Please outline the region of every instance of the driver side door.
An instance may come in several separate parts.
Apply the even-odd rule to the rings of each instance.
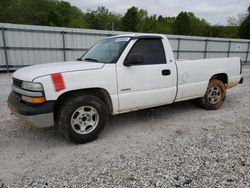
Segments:
[[[172,103],[175,97],[176,93],[176,67],[174,63],[167,63],[164,48],[162,43],[162,39],[158,38],[152,38],[148,39],[146,38],[144,39],[138,39],[134,44],[128,53],[127,57],[136,54],[140,54],[143,58],[143,62],[141,63],[128,66],[122,65],[117,66],[118,95],[119,101],[119,112],[138,110],[139,109],[156,106]]]

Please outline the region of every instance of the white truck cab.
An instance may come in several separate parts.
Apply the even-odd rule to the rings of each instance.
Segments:
[[[197,98],[202,106],[209,110],[214,110],[219,108],[225,99],[226,95],[226,90],[243,82],[241,61],[239,57],[227,58],[220,58],[196,60],[189,60],[175,61],[170,43],[165,35],[151,34],[129,34],[127,35],[120,35],[104,39],[98,42],[92,47],[80,58],[76,61],[45,64],[32,66],[20,69],[14,72],[12,90],[8,99],[8,104],[11,111],[17,116],[36,127],[42,128],[56,125],[68,138],[77,143],[83,143],[91,141],[97,138],[98,134],[104,127],[107,121],[109,115],[113,115],[126,112],[168,104],[175,102]]]

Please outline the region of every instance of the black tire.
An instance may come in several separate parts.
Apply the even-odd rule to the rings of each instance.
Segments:
[[[108,116],[108,114],[106,106],[102,100],[97,97],[89,95],[84,95],[82,96],[76,96],[72,98],[65,101],[65,102],[60,108],[57,115],[57,123],[59,128],[62,132],[66,138],[75,143],[80,144],[89,142],[94,140],[98,137],[98,133],[104,128],[107,122]],[[78,109],[87,109],[85,108],[90,108],[94,110],[95,109],[96,114],[93,115],[98,116],[98,123],[95,124],[95,128],[91,127],[94,129],[91,132],[82,134],[84,133],[78,134],[82,130],[77,130],[75,126],[77,126],[70,122],[72,122],[73,115],[79,111]],[[81,121],[82,114],[78,114],[76,119],[74,120]],[[89,115],[91,118],[91,122],[93,118]],[[80,116],[79,118],[77,117]]]
[[[225,100],[226,96],[226,89],[224,84],[222,81],[215,79],[211,79],[213,80],[210,80],[207,90],[204,96],[200,99],[199,100],[199,104],[204,108],[208,110],[216,110],[220,108]],[[216,92],[215,97],[211,96],[213,94],[209,95],[210,91],[211,93]],[[218,96],[217,94],[218,92]],[[218,89],[215,89],[216,88]]]

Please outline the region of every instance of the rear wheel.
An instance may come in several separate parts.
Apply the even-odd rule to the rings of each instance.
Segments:
[[[72,141],[76,143],[84,143],[92,141],[96,139],[99,133],[104,127],[107,121],[108,114],[107,109],[103,101],[98,98],[98,97],[87,95],[85,96],[77,96],[71,99],[69,99],[63,104],[58,113],[58,124],[64,135]]]
[[[210,110],[214,110],[219,109],[222,105],[226,97],[226,90],[225,86],[222,81],[215,79],[211,80],[210,80],[206,93],[203,97],[204,98],[201,98],[199,102],[203,108]]]

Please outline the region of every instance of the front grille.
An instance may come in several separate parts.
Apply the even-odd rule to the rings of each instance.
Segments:
[[[22,96],[20,96],[22,95],[16,92],[14,92],[15,96],[18,101],[21,101]]]
[[[22,88],[22,81],[17,79],[13,78],[13,86],[17,88]],[[19,102],[20,100],[21,102],[21,94],[18,93],[13,91],[15,95],[15,96]]]
[[[13,78],[13,86],[18,87],[16,88],[21,88],[22,86],[22,81],[17,79]]]

